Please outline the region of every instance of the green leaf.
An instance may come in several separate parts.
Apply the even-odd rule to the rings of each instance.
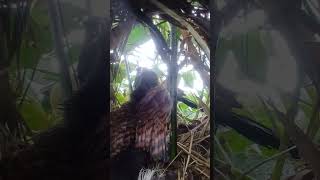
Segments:
[[[218,136],[223,136],[225,140],[225,141],[229,143],[229,145],[233,151],[234,152],[241,152],[245,151],[248,146],[252,144],[253,143],[233,130],[229,130],[229,131],[219,133]]]
[[[27,124],[30,129],[37,131],[44,130],[48,128],[50,123],[47,115],[43,109],[41,105],[37,100],[33,99],[29,99],[24,102],[20,110],[20,112],[23,118]]]
[[[122,93],[118,92],[114,94],[116,95],[115,96],[117,100],[119,103],[119,104],[123,104],[128,101],[128,97],[123,95]]]
[[[178,105],[178,110],[182,112],[184,112],[188,110],[188,106],[185,104],[181,102],[178,102],[177,107]]]
[[[310,104],[314,104],[313,100],[314,102],[317,98],[318,97],[316,88],[314,87],[316,86],[308,86],[310,87],[306,87],[305,89],[308,95],[311,102],[310,103]]]
[[[240,76],[244,76],[252,80],[260,83],[264,83],[266,81],[267,57],[267,53],[265,49],[264,45],[260,36],[260,32],[258,31],[251,31],[246,34],[237,36],[232,39],[232,49],[241,70]]]
[[[41,56],[42,55],[49,52],[49,51],[53,49],[53,43],[51,34],[49,21],[48,16],[48,12],[46,11],[40,10],[36,7],[32,13],[31,12],[31,17],[28,24],[27,29],[25,33],[20,52],[21,66],[25,68],[31,68],[35,67],[39,60]]]
[[[126,51],[128,52],[152,38],[151,37],[149,31],[146,27],[140,24],[138,24],[134,26],[134,27],[131,31],[129,35],[126,47]]]
[[[183,79],[185,83],[188,87],[193,88],[193,87],[195,76],[193,71],[187,71],[189,72],[185,72],[181,74],[181,76]]]
[[[310,106],[305,104],[306,103],[299,103],[300,108],[302,109],[304,114],[307,118],[309,120],[310,120],[312,113],[313,107]]]
[[[170,33],[169,35],[170,29],[170,24],[167,22],[165,22],[159,25],[158,26],[158,27],[160,31],[167,43],[169,42]],[[178,36],[178,33],[177,34]]]

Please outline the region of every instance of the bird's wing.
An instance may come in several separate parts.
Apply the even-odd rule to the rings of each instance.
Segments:
[[[150,152],[153,159],[157,160],[166,158],[167,142],[168,126],[172,103],[168,93],[166,89],[161,86],[157,86],[149,91],[144,97],[137,105],[137,112],[136,116],[138,119],[136,128],[136,132],[135,147]]]
[[[110,129],[111,133],[111,157],[115,156],[116,155],[123,150],[127,149],[134,141],[135,135],[135,122],[136,120],[134,115],[130,110],[129,104],[125,104],[118,109],[112,112],[111,113],[111,119],[110,123],[111,127]]]

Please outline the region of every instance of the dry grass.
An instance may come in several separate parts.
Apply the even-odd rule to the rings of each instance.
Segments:
[[[209,118],[205,117],[200,119],[200,123],[192,128],[188,130],[188,132],[179,135],[177,144],[178,150],[177,156],[173,159],[165,169],[166,170],[174,170],[177,174],[177,180],[193,179],[190,177],[200,177],[200,179],[210,179],[210,163],[209,140]]]

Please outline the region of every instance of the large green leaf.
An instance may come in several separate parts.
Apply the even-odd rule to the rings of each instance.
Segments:
[[[270,51],[269,49],[265,49],[270,45],[270,36],[265,33],[261,33],[257,30],[246,33],[248,34],[242,34],[235,36],[230,39],[220,38],[218,46],[216,52],[216,65],[218,75],[221,70],[227,56],[231,50],[235,56],[235,57],[240,68],[239,77],[243,76],[250,79],[261,83],[265,82],[266,78],[267,60],[267,56]]]
[[[48,117],[41,105],[41,103],[34,99],[27,99],[23,104],[20,110],[20,112],[23,118],[27,124],[30,129],[37,131],[44,130],[48,128],[50,123],[48,119]]]
[[[25,33],[24,38],[22,44],[20,58],[21,56],[21,63],[22,67],[27,68],[32,68],[38,63],[39,59],[43,54],[47,53],[53,49],[53,44],[50,20],[48,13],[48,6],[47,1],[39,1],[32,10],[27,28],[27,32]],[[63,15],[62,14],[63,27],[65,31],[65,35],[74,29],[81,28],[81,26],[79,22],[74,19],[81,19],[81,16],[85,15],[85,11],[78,8],[69,3],[62,3],[63,5],[61,6]],[[80,49],[77,45],[77,47],[71,47],[70,53],[72,58],[70,63],[77,61]]]
[[[126,51],[128,52],[135,48],[136,47],[142,44],[151,38],[149,31],[146,27],[140,24],[136,24],[130,33],[128,39],[126,47]]]
[[[251,31],[246,34],[240,35],[232,39],[232,49],[238,62],[240,68],[243,74],[244,75],[248,78],[254,81],[262,83],[266,81],[267,63],[267,53],[260,37],[260,32],[258,31]]]
[[[21,50],[20,54],[21,60],[20,62],[22,67],[27,68],[31,68],[35,67],[38,62],[40,57],[44,54],[49,52],[53,48],[52,35],[51,37],[50,23],[47,9],[43,1],[42,3],[37,3],[37,4],[32,11],[24,38],[22,42]]]

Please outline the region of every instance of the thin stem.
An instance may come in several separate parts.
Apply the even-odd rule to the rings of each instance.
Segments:
[[[293,146],[283,151],[268,158],[262,161],[254,166],[243,173],[241,178],[239,179],[241,179],[245,176],[250,173],[257,168],[266,163],[270,161],[280,157],[284,155],[292,150],[296,148],[296,146]]]

